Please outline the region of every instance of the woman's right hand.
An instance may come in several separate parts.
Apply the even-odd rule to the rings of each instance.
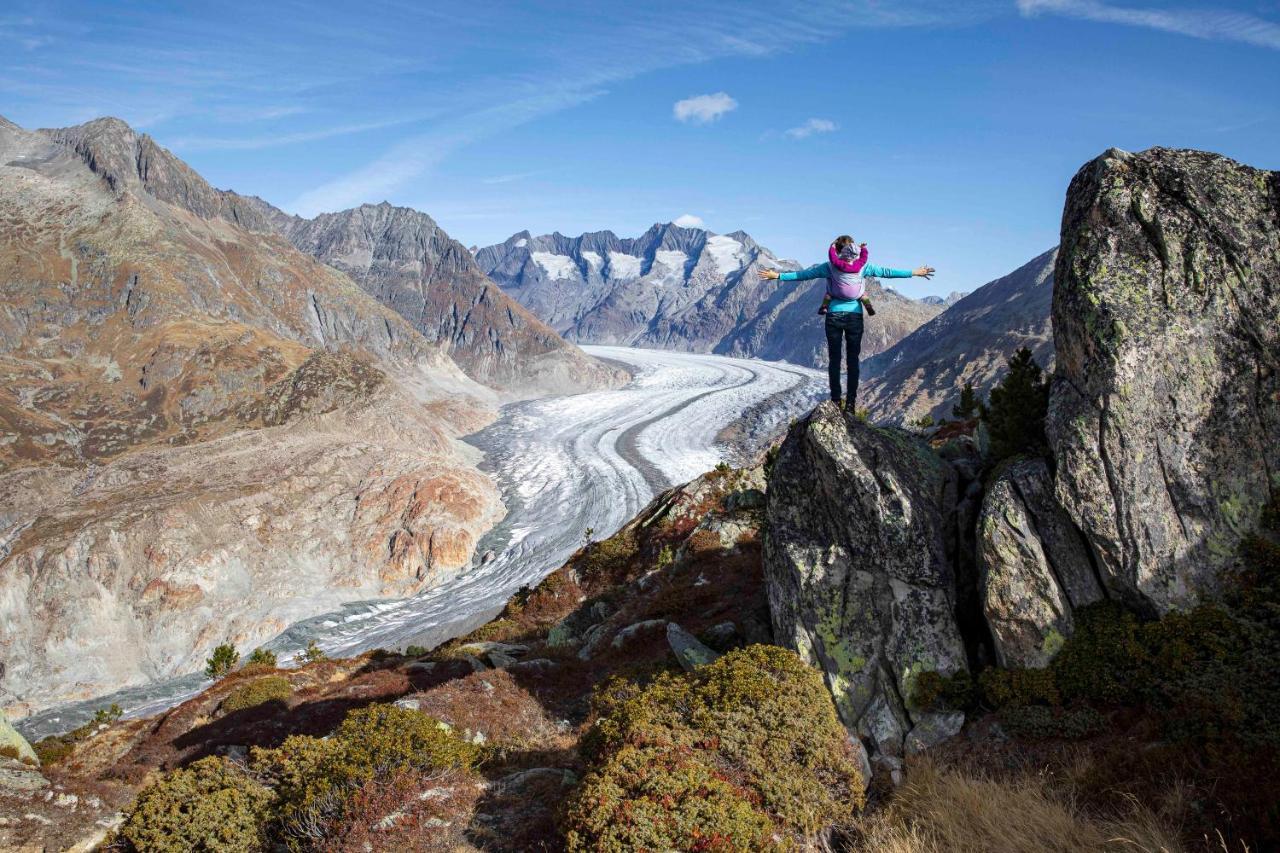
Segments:
[[[935,269],[926,265],[918,268],[912,271],[913,276],[918,277],[923,277],[927,279],[931,279],[935,273]]]
[[[777,280],[780,275],[778,271],[770,268],[759,268],[759,278],[767,280]]]

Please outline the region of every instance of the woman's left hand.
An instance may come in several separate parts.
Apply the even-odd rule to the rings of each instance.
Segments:
[[[780,275],[777,270],[766,268],[759,268],[759,275],[761,279],[770,280],[777,280]]]
[[[926,265],[913,270],[912,275],[918,277],[922,277],[927,279],[931,279],[935,273],[935,269]]]

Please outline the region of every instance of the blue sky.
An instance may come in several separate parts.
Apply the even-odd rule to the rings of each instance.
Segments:
[[[1132,150],[1161,145],[1210,149],[1266,169],[1280,166],[1280,0],[1156,4],[1139,0],[866,0],[858,2],[486,3],[471,2],[253,3],[10,2],[0,10],[0,113],[26,127],[62,126],[113,114],[150,133],[219,186],[257,195],[304,216],[385,199],[425,210],[467,245],[498,242],[517,230],[637,234],[654,222],[692,215],[717,232],[742,229],[782,256],[817,261],[838,232],[869,242],[875,263],[936,265],[939,277],[912,293],[970,289],[1013,269],[1056,242],[1064,190],[1078,166],[1112,145]]]

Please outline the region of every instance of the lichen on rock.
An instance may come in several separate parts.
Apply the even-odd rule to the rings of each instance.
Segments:
[[[967,669],[966,655],[955,617],[954,556],[947,551],[956,497],[956,473],[920,440],[897,430],[869,427],[846,416],[833,404],[825,403],[792,429],[779,452],[769,482],[765,555],[766,580],[777,641],[791,647],[823,671],[843,722],[853,733],[870,739],[880,753],[900,756],[907,738],[914,728],[937,729],[936,712],[910,707],[911,686],[918,673],[931,670],[946,674]]]
[[[1254,528],[1271,493],[1280,485],[1280,296],[1280,173],[1256,170],[1210,153],[1154,148],[1136,155],[1113,149],[1083,167],[1070,185],[1063,217],[1061,250],[1056,267],[1053,317],[1058,359],[1046,429],[1055,452],[1057,496],[1087,538],[1109,593],[1144,610],[1162,613],[1192,605],[1215,587],[1223,569],[1235,565],[1238,542]]]

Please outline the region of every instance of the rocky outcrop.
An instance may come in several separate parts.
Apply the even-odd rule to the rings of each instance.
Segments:
[[[39,766],[40,762],[31,746],[23,736],[12,727],[3,711],[0,709],[0,757],[16,760],[31,766]]]
[[[947,309],[880,353],[864,360],[859,405],[867,408],[872,421],[897,424],[911,423],[928,414],[936,420],[949,417],[965,383],[970,382],[983,398],[1005,373],[1008,358],[1023,346],[1030,348],[1040,366],[1052,371],[1054,350],[1050,316],[1056,248],[1040,255],[1013,272],[947,304]]]
[[[292,622],[354,599],[412,594],[469,564],[476,540],[503,514],[496,486],[474,468],[478,452],[456,440],[492,419],[497,395],[465,376],[444,350],[338,272],[299,252],[277,235],[255,201],[214,189],[177,158],[117,120],[100,120],[81,127],[38,133],[0,124],[0,705],[14,716],[201,668],[213,647],[227,641],[246,649],[266,641]]]
[[[470,252],[446,233],[425,213],[383,202],[307,219],[288,217],[276,210],[270,220],[300,250],[343,272],[383,304],[397,312],[430,342],[443,344],[452,359],[472,378],[521,398],[623,384],[627,374],[592,359],[567,342],[484,276]]]
[[[808,281],[791,284],[760,280],[759,268],[796,269],[795,262],[780,260],[742,231],[720,235],[701,229],[659,223],[637,238],[620,238],[608,230],[570,238],[558,233],[536,237],[524,231],[497,245],[478,250],[475,257],[481,269],[521,303],[570,340],[586,343],[619,344],[780,360],[811,366],[824,366],[826,357],[821,318],[816,313],[825,289],[825,281]],[[940,311],[942,306],[909,299],[872,281],[869,292],[879,312],[866,326],[863,354],[884,350]]]
[[[1062,507],[1054,500],[1052,479],[1044,461],[1031,458],[1010,464],[990,485],[983,500],[977,535],[977,552],[980,575],[982,607],[992,638],[998,664],[1008,667],[1038,667],[1047,665],[1073,630],[1073,609],[1105,597],[1085,542]]]
[[[1257,170],[1209,153],[1155,148],[1135,155],[1113,149],[1082,168],[1071,183],[1063,216],[1061,254],[1056,264],[1053,314],[1058,363],[1052,386],[1048,432],[1055,455],[1058,499],[1085,535],[1109,593],[1157,613],[1190,605],[1215,586],[1221,571],[1234,563],[1238,541],[1253,530],[1270,495],[1280,488],[1280,225],[1280,173]]]
[[[901,756],[911,743],[917,748],[959,728],[955,715],[922,711],[911,704],[914,677],[926,669],[948,674],[969,668],[955,615],[954,520],[957,486],[956,472],[919,439],[894,429],[870,427],[847,416],[828,401],[791,429],[780,449],[769,479],[765,552],[766,582],[777,642],[792,647],[823,671],[845,726],[870,741],[882,756]]]

